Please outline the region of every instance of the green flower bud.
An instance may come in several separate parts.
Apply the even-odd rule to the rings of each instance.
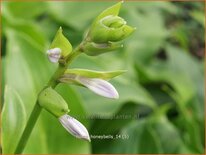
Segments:
[[[97,22],[96,23],[91,29],[88,35],[93,42],[98,43],[113,42],[121,41],[122,40],[128,37],[135,29],[136,28],[131,27],[127,25],[126,26],[126,21],[122,18],[118,16],[117,16],[110,15],[103,18]]]
[[[49,87],[45,89],[39,94],[38,101],[39,105],[46,109],[48,111],[55,116],[59,118],[60,117],[69,112],[68,106],[64,99],[53,89],[50,87]]]
[[[120,43],[114,43],[110,42],[106,43],[99,43],[89,42],[85,44],[84,48],[84,52],[88,55],[93,56],[98,55],[103,53],[112,51],[122,47],[124,46]]]
[[[118,3],[108,8],[101,13],[100,14],[94,21],[85,37],[85,41],[83,45],[83,50],[87,55],[94,56],[110,51],[112,51],[122,46],[123,45],[119,42],[121,41],[129,36],[136,28],[127,25],[126,21],[122,18],[118,16],[121,5],[124,2],[118,2]]]
[[[72,51],[72,46],[65,36],[64,36],[62,32],[62,28],[60,27],[56,34],[52,43],[50,47],[50,49],[54,49],[57,48],[61,49],[61,57],[62,59],[68,56]]]

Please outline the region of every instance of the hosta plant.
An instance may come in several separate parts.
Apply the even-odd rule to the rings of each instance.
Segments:
[[[108,71],[101,71],[73,68],[69,67],[70,63],[78,56],[81,54],[85,54],[89,56],[95,56],[112,51],[116,50],[122,47],[122,41],[132,34],[135,28],[128,25],[124,19],[118,16],[122,2],[120,2],[105,10],[98,16],[96,18],[91,25],[81,43],[74,49],[66,36],[64,36],[62,28],[60,27],[55,36],[49,48],[45,54],[47,55],[48,59],[51,63],[58,63],[58,67],[56,71],[42,90],[38,94],[35,105],[26,123],[22,122],[21,128],[17,130],[22,130],[22,134],[17,136],[21,137],[13,141],[6,141],[8,135],[4,134],[2,144],[3,153],[13,153],[18,154],[22,153],[31,133],[40,114],[42,109],[44,109],[51,113],[62,125],[69,133],[76,137],[84,140],[91,141],[89,134],[85,126],[68,113],[73,110],[69,108],[67,103],[59,93],[55,89],[56,86],[61,83],[68,85],[78,85],[87,88],[96,94],[100,95],[107,98],[116,99],[120,98],[118,92],[115,88],[109,81],[111,79],[125,72],[124,70]],[[6,125],[9,117],[6,108],[11,105],[4,104],[2,115],[3,124],[2,125],[2,131],[3,133],[8,130]],[[24,112],[21,108],[21,104],[16,104],[14,108],[19,109],[23,116]],[[7,88],[6,87],[6,91],[12,91]],[[67,95],[72,98],[71,96]]]

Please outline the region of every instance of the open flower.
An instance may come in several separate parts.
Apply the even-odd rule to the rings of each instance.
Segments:
[[[84,125],[74,118],[66,114],[64,115],[60,117],[59,116],[59,120],[62,125],[69,133],[78,138],[88,140],[86,141],[90,141],[90,137],[88,132]]]
[[[59,60],[61,56],[61,49],[59,48],[55,48],[47,50],[47,55],[49,59],[52,63],[57,63]]]

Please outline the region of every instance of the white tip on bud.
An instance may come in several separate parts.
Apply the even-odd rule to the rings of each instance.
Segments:
[[[61,56],[61,49],[59,48],[55,48],[47,50],[47,54],[49,59],[52,63],[57,63],[59,60]]]
[[[72,117],[66,114],[60,117],[59,118],[60,123],[61,123],[66,130],[71,134],[76,137],[82,139],[89,141],[90,141],[89,133],[88,132],[84,125],[79,122],[79,121]]]
[[[83,85],[85,86],[92,91],[97,94],[108,98],[118,99],[119,97],[119,95],[117,91],[112,84],[111,84],[107,81],[101,79],[95,78],[78,77],[78,81]]]

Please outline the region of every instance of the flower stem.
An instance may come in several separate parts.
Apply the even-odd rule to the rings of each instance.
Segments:
[[[41,112],[42,108],[39,104],[37,98],[37,100],[32,111],[30,116],[28,120],[25,128],[18,143],[15,151],[14,154],[21,154],[23,152],[24,148],[25,147],[28,140],[38,118]],[[59,77],[63,74],[68,67],[69,65],[75,57],[76,58],[81,52],[81,43],[77,48],[73,50],[72,54],[68,57],[66,59],[66,63],[65,65],[61,64],[60,63],[56,71],[52,77],[51,78],[47,85],[47,87],[50,87],[55,88],[57,86]],[[43,89],[45,89],[44,87]]]
[[[28,140],[28,136],[29,137],[34,126],[40,114],[41,110],[42,109],[38,103],[36,103],[33,109],[28,121],[23,133],[19,142],[15,151],[15,154],[19,154],[22,153],[23,150]]]

